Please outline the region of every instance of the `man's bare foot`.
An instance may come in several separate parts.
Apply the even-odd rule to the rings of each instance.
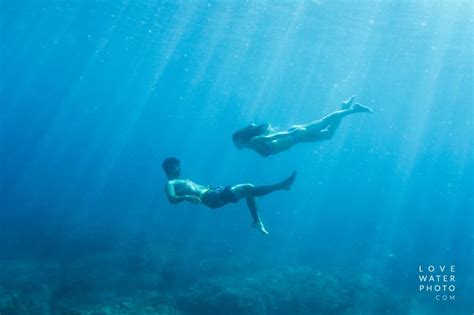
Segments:
[[[293,183],[294,183],[297,173],[295,170],[289,177],[282,182],[281,183],[281,187],[286,190],[290,190]]]
[[[252,227],[257,229],[261,232],[266,235],[269,235],[268,231],[265,228],[262,222],[263,221],[255,221],[257,222],[253,222],[251,226]]]
[[[352,108],[354,112],[362,112],[373,113],[373,110],[370,108],[366,106],[364,106],[358,103],[356,103]]]
[[[352,105],[353,101],[355,97],[355,95],[352,96],[347,100],[341,103],[341,109],[343,110],[350,109]]]

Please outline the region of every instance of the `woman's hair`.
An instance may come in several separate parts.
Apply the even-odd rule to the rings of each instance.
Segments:
[[[240,149],[241,148],[245,145],[254,137],[261,135],[264,131],[268,129],[269,124],[265,124],[257,125],[252,123],[248,126],[240,129],[233,133],[232,138],[233,142],[236,147]]]

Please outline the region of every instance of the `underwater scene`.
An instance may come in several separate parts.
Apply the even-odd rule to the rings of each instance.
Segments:
[[[474,313],[474,110],[474,2],[467,0],[362,0],[264,1],[52,0],[10,1],[0,1],[0,315],[127,315],[131,314],[192,315],[470,315]]]

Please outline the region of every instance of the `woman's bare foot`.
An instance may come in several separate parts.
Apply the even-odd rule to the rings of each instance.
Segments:
[[[350,109],[352,106],[353,100],[355,99],[355,95],[352,96],[347,100],[341,103],[341,109],[343,110]]]
[[[373,113],[373,110],[370,108],[366,106],[364,106],[358,103],[356,103],[352,108],[353,111],[356,112],[362,112]]]

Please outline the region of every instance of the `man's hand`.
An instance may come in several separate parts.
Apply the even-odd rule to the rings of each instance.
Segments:
[[[192,195],[187,195],[186,198],[187,201],[194,203],[196,203],[196,204],[201,202],[201,199],[199,197]]]

